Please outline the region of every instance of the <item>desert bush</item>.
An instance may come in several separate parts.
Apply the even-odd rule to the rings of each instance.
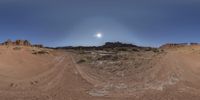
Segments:
[[[86,58],[87,60],[91,60],[94,59],[90,56],[87,56]]]
[[[49,54],[49,52],[44,50],[40,50],[42,51],[36,51],[32,53],[34,54]]]
[[[14,47],[13,50],[21,50],[23,48],[19,47]]]
[[[109,55],[106,55],[102,56],[96,59],[99,60],[107,60],[111,58],[113,56]]]
[[[149,47],[144,49],[146,50],[144,51],[151,51],[153,49]]]
[[[160,52],[159,49],[153,49],[153,52],[156,53]]]
[[[120,58],[116,55],[105,55],[100,57],[96,60],[111,60],[115,61],[119,59]]]
[[[121,51],[128,51],[128,49],[126,48],[119,48],[116,50]]]
[[[139,50],[135,48],[133,48],[132,51],[139,52]]]
[[[86,54],[86,52],[82,50],[79,50],[78,53],[81,54]]]
[[[86,60],[84,59],[79,59],[81,60],[77,61],[78,64],[86,62]]]
[[[159,49],[155,48],[149,48],[151,47],[147,48],[146,47],[145,51],[154,51],[152,52],[156,53],[160,52]]]

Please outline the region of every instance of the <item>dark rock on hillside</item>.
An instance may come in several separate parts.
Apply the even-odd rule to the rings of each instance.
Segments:
[[[121,47],[138,47],[136,45],[123,43],[119,42],[106,42],[105,45],[104,45],[101,47],[108,48]]]
[[[194,45],[192,46],[198,45],[199,47],[200,43],[190,43],[190,45]]]
[[[74,47],[70,46],[66,47],[58,47],[54,49],[66,49],[81,50],[103,50],[107,48],[110,49],[111,48],[115,48],[128,47],[132,47],[141,48],[137,46],[136,45],[123,43],[119,42],[107,42],[102,46],[80,46]]]
[[[43,45],[39,44],[35,44],[31,46],[34,47],[43,48]]]
[[[159,48],[168,48],[181,47],[188,46],[190,44],[186,43],[168,43],[163,45]]]
[[[88,51],[97,50],[109,52],[111,51],[117,53],[115,52],[127,51],[134,52],[147,51],[151,51],[156,53],[161,51],[159,50],[161,49],[149,47],[143,47],[132,44],[128,44],[119,42],[106,42],[104,45],[100,46],[85,46],[87,47],[83,46],[73,47],[72,46],[64,47],[58,47],[53,49],[61,49],[76,50],[83,50]]]

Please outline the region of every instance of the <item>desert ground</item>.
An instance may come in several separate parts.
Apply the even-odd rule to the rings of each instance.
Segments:
[[[155,49],[139,47],[98,49],[100,50],[92,49],[89,50],[81,49],[76,50],[72,49],[54,49],[25,46],[0,46],[0,100],[200,100],[200,46],[191,46],[193,45],[186,46],[167,48],[155,48]]]

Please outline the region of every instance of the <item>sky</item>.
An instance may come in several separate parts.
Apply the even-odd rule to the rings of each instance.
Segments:
[[[104,44],[106,42],[114,42],[118,41],[127,43],[131,43],[144,46],[159,46],[163,44],[168,43],[196,42],[200,42],[200,0],[0,0],[0,43],[8,39],[16,40],[17,39],[26,39],[34,43],[40,43],[46,46],[54,46],[52,47],[61,46],[95,46]],[[101,34],[101,37],[98,37],[97,34]]]

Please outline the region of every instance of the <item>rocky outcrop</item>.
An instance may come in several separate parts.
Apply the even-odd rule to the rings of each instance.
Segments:
[[[9,39],[8,40],[2,43],[1,44],[1,45],[12,46],[29,46],[42,48],[44,46],[40,44],[36,44],[32,45],[28,40],[19,40],[13,41]]]
[[[1,44],[4,45],[13,45],[13,42],[9,39],[3,43]]]
[[[27,46],[31,46],[31,43],[27,40],[15,40],[17,41],[13,42],[15,46],[16,45]]]
[[[14,45],[19,46],[31,46],[31,43],[27,40],[18,40],[14,41],[14,42],[9,39],[3,43],[1,44],[4,45],[11,45],[16,46]]]
[[[163,45],[159,48],[172,48],[181,47],[188,46],[190,44],[186,43],[168,43]]]

